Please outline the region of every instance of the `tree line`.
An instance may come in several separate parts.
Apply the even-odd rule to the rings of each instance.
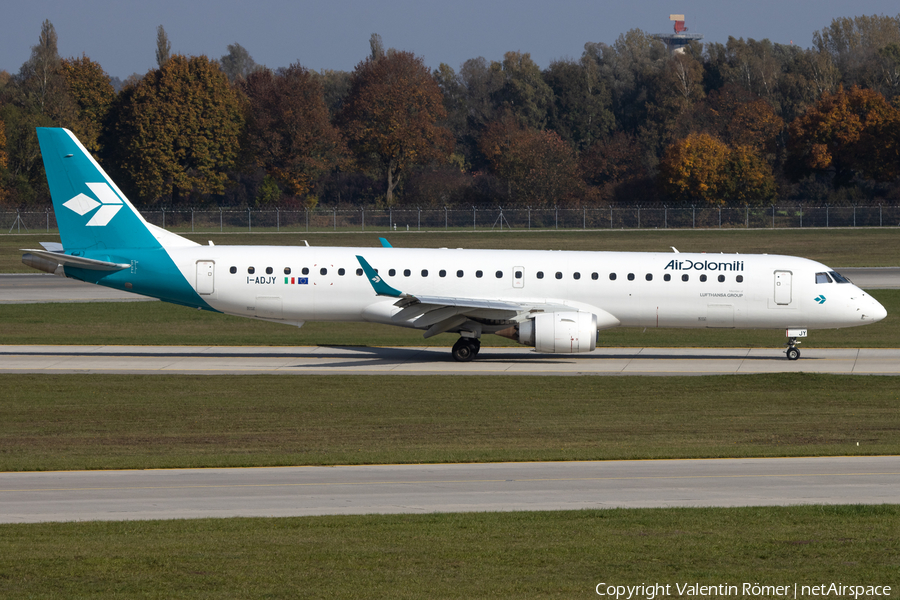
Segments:
[[[500,62],[474,57],[455,69],[443,63],[433,71],[414,53],[385,48],[377,33],[370,40],[371,52],[351,71],[314,71],[298,63],[275,69],[257,65],[245,48],[234,43],[220,59],[174,54],[162,25],[157,30],[156,68],[119,83],[88,57],[60,58],[54,26],[45,20],[29,59],[14,76],[0,71],[0,203],[13,208],[45,204],[49,198],[34,127],[69,127],[133,200],[141,206],[422,206],[593,206],[623,204],[750,206],[789,201],[837,204],[900,203],[900,15],[841,18],[814,34],[812,48],[730,38],[726,44],[693,42],[680,53],[670,53],[659,39],[635,28],[611,43],[587,43],[581,58],[554,61],[543,70],[524,52],[507,52]]]

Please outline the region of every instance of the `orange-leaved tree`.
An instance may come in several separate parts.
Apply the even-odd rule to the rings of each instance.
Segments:
[[[338,124],[360,165],[371,168],[385,178],[387,187],[385,201],[388,206],[394,204],[394,193],[404,174],[413,166],[446,161],[453,150],[453,137],[448,129],[439,124],[446,116],[441,90],[422,59],[409,52],[391,50],[384,54],[369,58],[358,64],[352,75],[350,90],[337,117]]]
[[[250,105],[246,141],[253,161],[283,185],[295,196],[306,199],[307,204],[314,205],[313,188],[318,180],[340,165],[347,157],[346,145],[337,130],[331,123],[328,109],[325,103],[322,85],[312,72],[297,63],[275,73],[267,69],[257,71],[249,75],[241,85]]]
[[[835,187],[848,186],[856,175],[880,181],[890,181],[900,175],[900,163],[898,159],[898,129],[900,125],[900,113],[878,92],[853,86],[850,90],[839,89],[836,93],[824,93],[816,104],[790,124],[787,169],[796,180],[816,172],[832,173]]]

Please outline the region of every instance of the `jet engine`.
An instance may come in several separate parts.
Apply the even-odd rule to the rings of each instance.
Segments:
[[[596,347],[598,328],[597,316],[588,312],[556,312],[540,314],[519,324],[517,340],[521,344],[534,347],[536,352],[545,353],[576,353],[593,351]]]

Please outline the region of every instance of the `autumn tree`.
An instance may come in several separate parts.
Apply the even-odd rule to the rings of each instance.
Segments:
[[[619,131],[609,137],[597,141],[579,156],[580,167],[585,182],[596,189],[601,199],[608,201],[616,201],[624,203],[633,203],[638,198],[644,198],[652,194],[651,190],[654,186],[645,158],[645,152],[636,136]]]
[[[157,37],[156,60],[158,66],[161,70],[170,59],[171,51],[171,44],[165,31],[163,26],[159,25],[157,29]]]
[[[492,62],[491,68],[499,78],[501,85],[494,94],[494,103],[505,112],[512,114],[524,126],[542,130],[546,125],[553,98],[553,93],[550,87],[544,80],[540,69],[528,53],[514,52],[506,52],[502,63]]]
[[[227,46],[229,53],[221,57],[219,61],[223,71],[226,75],[231,83],[234,83],[246,80],[247,77],[261,68],[253,59],[247,50],[239,44],[235,43]]]
[[[790,124],[787,168],[795,180],[816,173],[831,174],[835,188],[849,186],[856,175],[880,181],[890,181],[900,175],[896,130],[898,119],[898,109],[890,105],[882,95],[872,90],[854,87],[849,90],[840,89],[834,94],[823,93],[817,104]]]
[[[555,131],[564,139],[579,149],[584,149],[596,141],[609,135],[614,126],[614,118],[611,109],[611,96],[606,84],[600,77],[599,67],[594,61],[583,59],[579,61],[553,61],[543,77],[553,91],[553,100],[550,109],[548,126]]]
[[[215,62],[204,56],[190,58],[174,54],[162,69],[149,72],[137,85],[127,88],[121,93],[116,107],[117,117],[111,138],[116,144],[107,149],[108,156],[117,166],[121,174],[130,178],[135,192],[147,202],[165,198],[178,202],[186,195],[219,194],[223,192],[227,177],[226,172],[233,167],[238,153],[240,133],[244,123],[242,102],[239,95],[229,84],[227,78]]]
[[[775,200],[775,183],[771,168],[752,147],[738,145],[734,149],[710,134],[691,134],[668,147],[659,165],[659,182],[665,193],[674,200],[688,204],[698,203],[714,206],[758,204]]]
[[[409,52],[390,51],[380,58],[369,58],[359,64],[353,72],[350,91],[338,116],[338,123],[359,163],[380,173],[386,182],[386,204],[394,204],[394,193],[404,174],[415,165],[423,165],[436,161],[446,161],[454,147],[450,132],[439,124],[446,116],[440,89],[422,60]]]
[[[344,161],[347,155],[345,144],[336,128],[332,126],[324,99],[322,86],[318,78],[307,69],[297,63],[275,73],[269,70],[258,71],[249,75],[242,88],[248,99],[249,113],[247,132],[247,144],[254,161],[294,195],[312,202],[311,196],[316,182]]]
[[[509,115],[502,120],[491,124],[483,134],[480,143],[481,149],[490,162],[493,172],[507,182],[509,198],[517,204],[531,206],[543,206],[560,204],[577,199],[583,191],[578,164],[573,148],[554,132],[547,130],[542,131],[524,126]]]
[[[100,148],[100,138],[109,110],[116,96],[109,77],[99,64],[84,56],[61,60],[60,69],[70,94],[78,109],[77,120],[72,129],[87,150],[96,154]]]
[[[895,89],[894,70],[896,63],[889,49],[886,53],[884,49],[900,43],[900,15],[893,17],[879,15],[867,16],[834,18],[830,25],[813,34],[813,45],[819,52],[830,56],[841,73],[843,83],[847,86],[859,85],[869,87],[883,93],[891,93],[892,88]]]

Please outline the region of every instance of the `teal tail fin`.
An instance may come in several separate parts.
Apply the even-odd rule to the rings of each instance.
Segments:
[[[169,233],[146,222],[118,187],[71,132],[62,128],[37,128],[37,132],[53,205],[63,245],[67,252],[82,250],[104,250],[129,248],[154,249],[169,245],[194,245],[194,243]]]

